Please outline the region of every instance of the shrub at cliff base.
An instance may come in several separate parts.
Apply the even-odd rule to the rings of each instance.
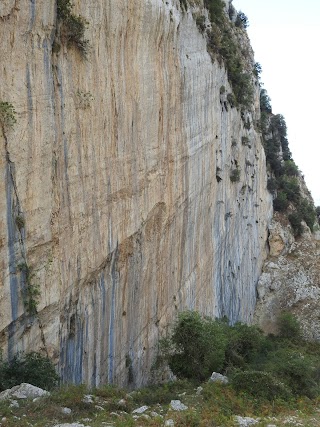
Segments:
[[[7,389],[24,382],[42,388],[46,390],[50,390],[57,386],[59,378],[51,361],[47,357],[35,352],[24,354],[18,354],[10,362],[4,361],[0,357],[0,391]]]
[[[280,337],[286,339],[293,341],[298,341],[302,339],[302,334],[300,325],[296,317],[294,317],[291,313],[284,311],[286,312],[281,313],[278,318],[277,321],[278,332]]]
[[[209,377],[213,371],[221,371],[225,360],[226,338],[224,330],[226,326],[221,322],[215,322],[210,319],[201,317],[197,312],[188,311],[179,314],[178,320],[174,326],[172,335],[167,342],[167,350],[169,362],[169,366],[176,375],[182,378],[193,379],[202,381]]]
[[[265,336],[257,326],[250,326],[239,323],[229,326],[226,320],[217,320],[201,317],[199,313],[188,311],[179,314],[170,336],[162,342],[162,355],[169,365],[174,374],[181,378],[197,381],[203,381],[208,379],[213,371],[228,375],[231,380],[231,384],[235,389],[263,399],[271,400],[279,398],[286,399],[292,396],[305,396],[312,398],[320,395],[320,343],[308,343],[301,338],[300,324],[291,313],[283,313],[278,319],[279,336]]]
[[[232,385],[236,391],[243,391],[250,394],[256,396],[254,397],[270,400],[278,399],[282,399],[286,400],[293,396],[289,388],[283,383],[276,379],[272,374],[268,372],[250,370],[248,371],[239,371],[235,372],[232,376]]]
[[[280,348],[270,354],[266,363],[264,369],[272,374],[274,377],[279,378],[290,387],[294,395],[302,395],[313,398],[319,395],[319,382],[318,385],[315,379],[316,367],[312,358],[297,348],[292,348],[292,349],[284,347],[285,348]]]
[[[261,330],[256,326],[250,326],[241,323],[237,323],[233,326],[229,326],[226,330],[227,336],[227,342],[224,367],[227,371],[234,368],[238,368],[245,369],[257,360],[262,352],[263,353],[268,343]]]

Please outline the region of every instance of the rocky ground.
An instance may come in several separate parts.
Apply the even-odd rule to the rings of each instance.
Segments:
[[[257,293],[258,297],[254,321],[267,333],[277,333],[276,320],[279,314],[284,311],[291,312],[300,322],[304,337],[310,340],[320,341],[320,307],[319,303],[320,293],[320,235],[319,230],[313,233],[305,226],[303,235],[294,240],[287,218],[283,215],[276,213],[271,225],[269,239],[270,255],[265,264],[257,286]]]
[[[10,427],[14,426],[29,427],[129,427],[133,426],[198,427],[227,427],[232,426],[246,427],[251,425],[269,427],[291,426],[320,427],[320,401],[311,401],[307,399],[302,399],[291,402],[262,402],[244,395],[236,395],[228,384],[210,382],[197,386],[191,383],[179,382],[128,392],[110,387],[88,391],[82,386],[65,387],[55,392],[49,393],[29,385],[23,384],[0,394],[0,425]]]

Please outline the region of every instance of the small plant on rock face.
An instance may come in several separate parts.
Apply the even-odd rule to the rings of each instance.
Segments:
[[[77,108],[83,109],[87,109],[90,107],[91,103],[94,99],[93,95],[89,92],[86,92],[78,90],[76,94],[77,96]]]
[[[301,222],[302,220],[302,216],[298,213],[300,212],[295,212],[287,216],[292,227],[293,231],[295,237],[301,236],[301,235],[303,232],[303,227]]]
[[[196,17],[196,24],[199,29],[202,33],[205,32],[206,28],[206,17],[203,15],[201,15]]]
[[[245,136],[244,135],[241,139],[242,145],[247,146],[249,146],[249,138]]]
[[[75,15],[72,10],[73,9],[73,5],[70,0],[57,0],[57,15],[62,24],[61,35],[66,40],[68,45],[75,45],[83,57],[86,58],[88,53],[89,47],[89,40],[85,39],[85,32],[88,22],[80,15]]]
[[[289,204],[286,193],[282,191],[279,191],[277,197],[275,198],[273,202],[273,206],[275,210],[280,212],[286,210]]]
[[[29,267],[27,263],[23,262],[17,266],[24,278],[25,286],[23,290],[23,300],[26,312],[29,316],[33,316],[37,315],[37,307],[39,298],[41,294],[40,293],[39,284],[34,281],[34,274],[31,267]]]
[[[231,182],[239,182],[240,180],[240,170],[237,168],[233,169],[232,169],[230,174],[230,178]]]
[[[227,97],[227,101],[228,101],[232,109],[233,108],[237,105],[237,103],[236,99],[233,93],[228,93]]]
[[[17,217],[16,215],[15,221],[16,225],[20,231],[21,230],[25,227],[25,221],[23,217],[24,216],[19,215]]]
[[[187,0],[180,0],[180,5],[182,9],[182,10],[186,11],[188,7]]]
[[[16,113],[14,108],[12,104],[8,102],[0,101],[0,124],[3,130],[6,131],[12,128],[16,122],[16,116],[15,118]]]

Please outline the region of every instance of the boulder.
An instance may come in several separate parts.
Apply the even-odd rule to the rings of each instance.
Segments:
[[[22,384],[15,386],[0,393],[0,401],[3,400],[12,398],[21,399],[25,399],[29,398],[32,399],[45,396],[50,394],[49,392],[40,388],[27,383],[22,383]]]
[[[255,419],[248,417],[235,416],[235,419],[239,426],[240,427],[248,427],[252,425],[257,424],[259,421]]]
[[[170,408],[173,410],[178,411],[183,411],[188,409],[189,408],[185,405],[179,400],[171,400],[170,404]]]
[[[228,384],[229,381],[227,377],[219,373],[213,372],[209,380],[209,382],[219,382],[224,384]]]

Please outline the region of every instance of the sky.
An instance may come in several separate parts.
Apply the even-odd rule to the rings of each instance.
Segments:
[[[288,132],[289,147],[292,153],[292,157],[304,176],[308,187],[312,194],[316,206],[320,206],[320,52],[319,48],[320,40],[320,0],[306,0],[302,1],[282,0],[233,0],[232,4],[236,9],[245,13],[249,21],[248,33],[255,53],[255,60],[261,64],[262,70],[261,80],[271,99],[271,103],[274,114],[282,114],[286,121]]]

